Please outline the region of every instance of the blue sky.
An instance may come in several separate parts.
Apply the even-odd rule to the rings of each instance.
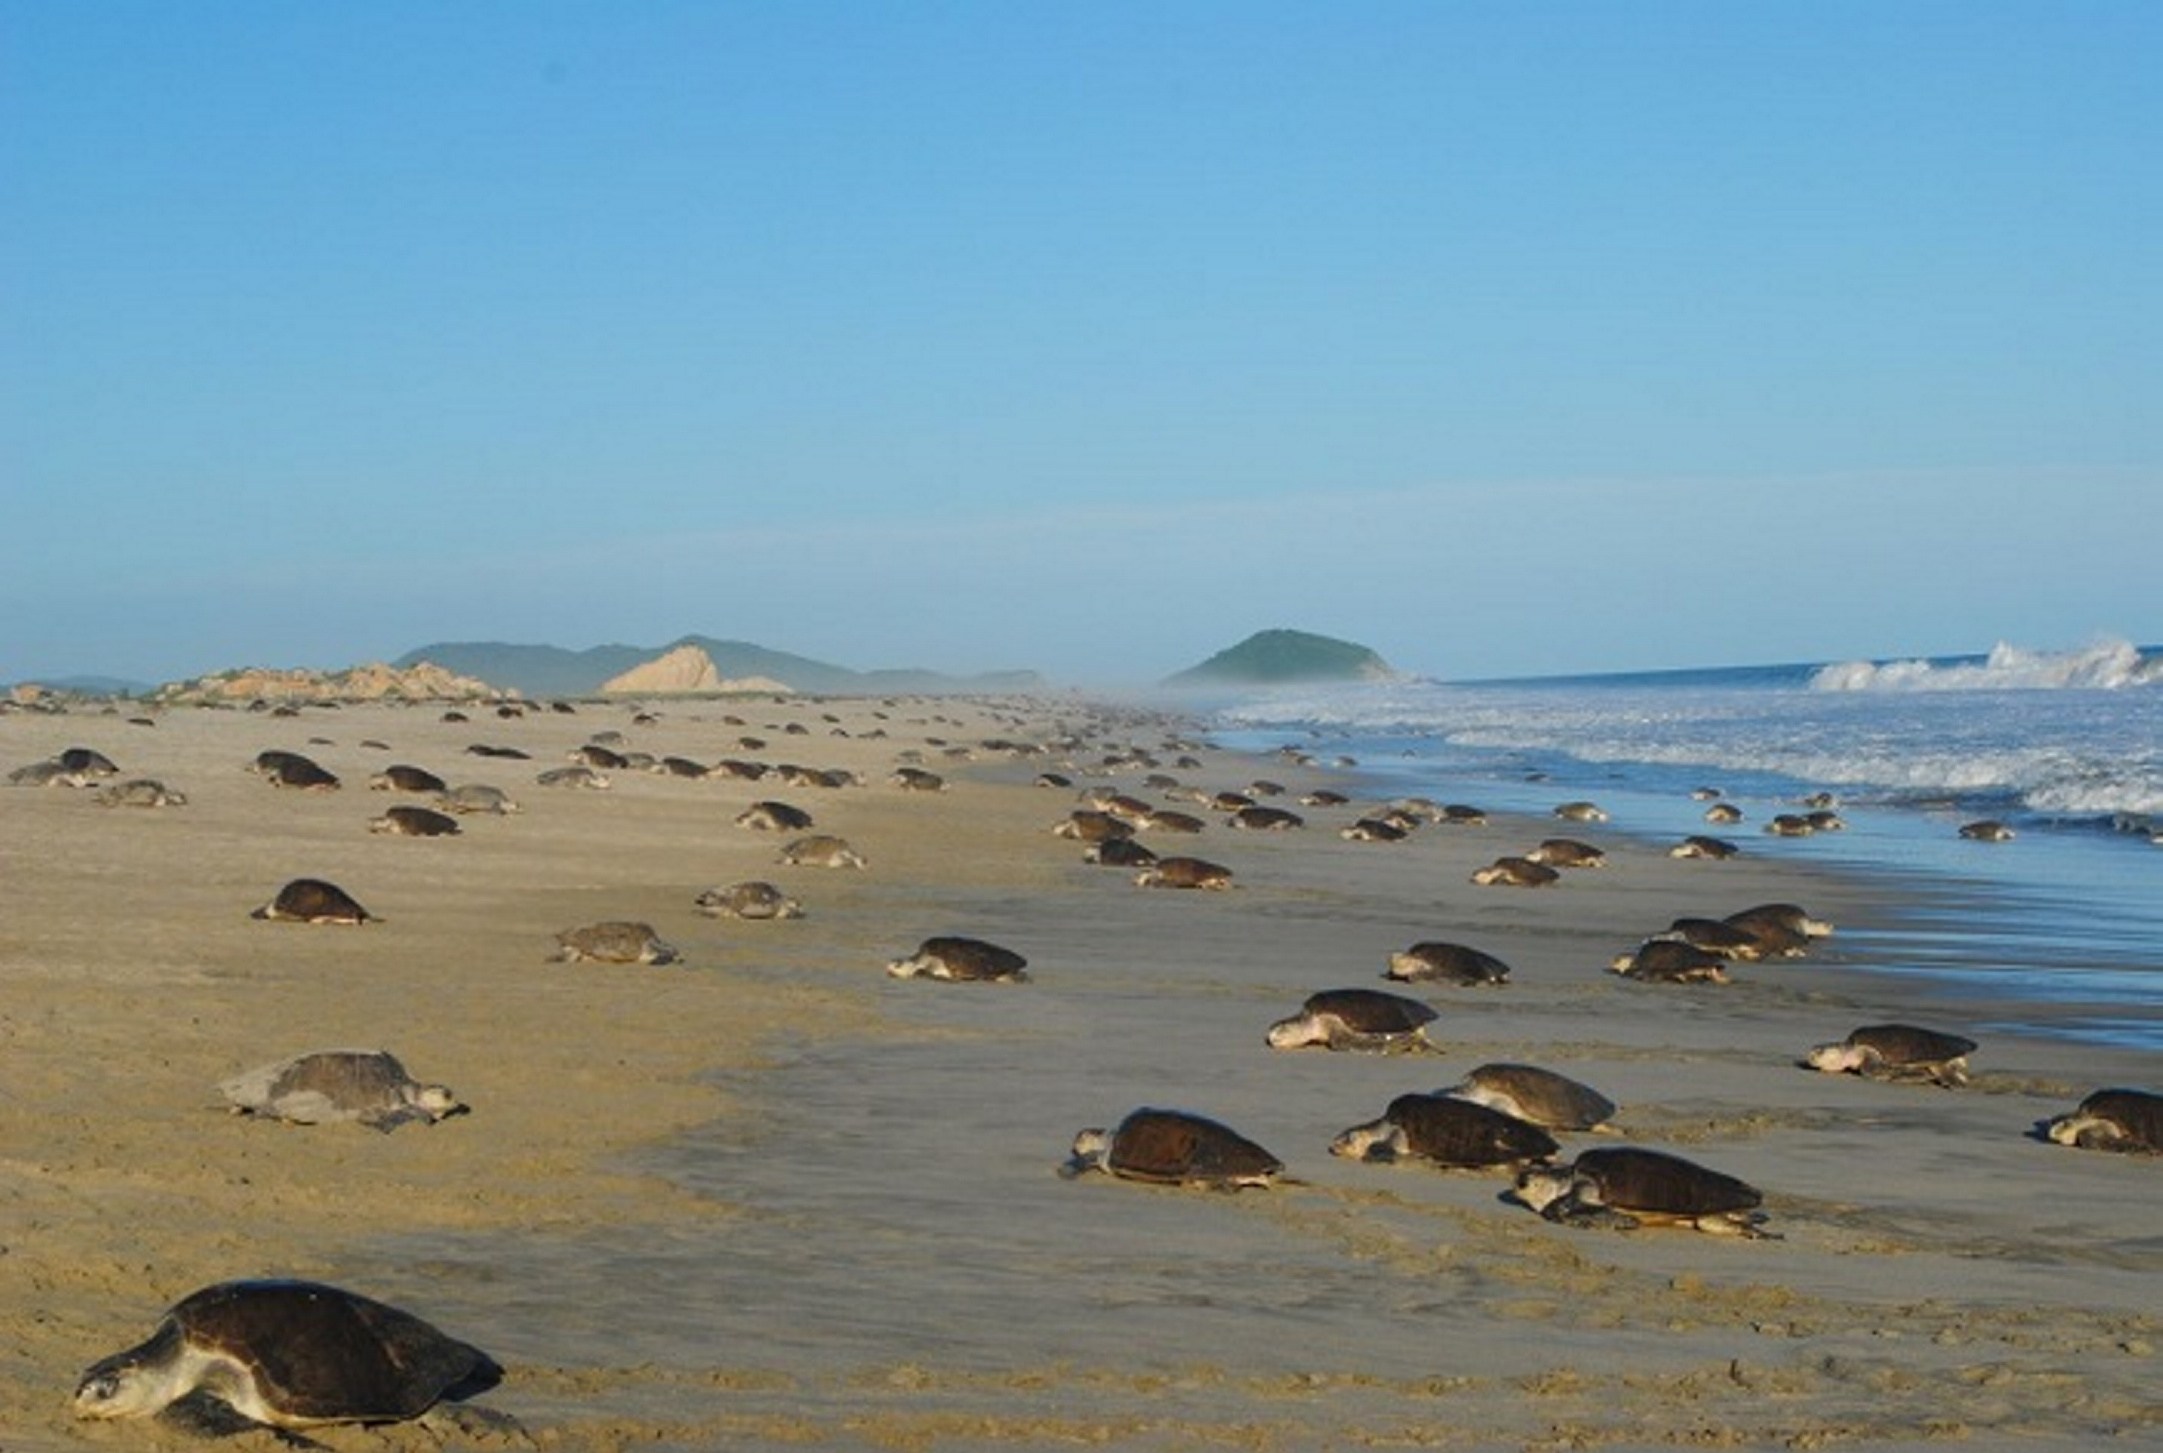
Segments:
[[[239,664],[342,666],[441,639],[660,644],[689,631],[748,639],[855,667],[1038,668],[1065,682],[1153,680],[1266,625],[1354,637],[1403,667],[1455,678],[2080,644],[2100,634],[2163,642],[2163,282],[2163,7],[2142,3],[1478,4],[114,4],[0,0],[0,469],[10,549],[0,580],[0,680],[89,671],[158,680]]]

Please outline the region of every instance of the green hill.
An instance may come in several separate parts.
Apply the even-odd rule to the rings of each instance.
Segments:
[[[1164,679],[1168,687],[1207,687],[1385,679],[1397,674],[1376,652],[1355,643],[1289,629],[1264,630],[1194,666]]]
[[[765,677],[805,694],[852,695],[892,693],[1031,690],[1043,684],[1034,671],[1009,671],[962,678],[910,668],[862,672],[744,642],[691,634],[655,648],[613,644],[575,650],[555,646],[493,642],[439,642],[410,651],[393,663],[402,668],[422,660],[531,697],[585,696],[597,693],[604,683],[677,647],[688,645],[703,649],[726,678]]]

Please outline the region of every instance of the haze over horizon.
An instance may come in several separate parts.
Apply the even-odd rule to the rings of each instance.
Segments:
[[[1559,4],[750,6],[38,4],[0,0],[1,237],[0,460],[12,548],[0,589],[0,681],[95,674],[159,682],[241,665],[343,667],[443,640],[655,645],[707,633],[860,669],[1033,670],[1075,685],[1150,682],[1270,625],[1362,642],[1405,671],[1459,679],[1942,654],[2163,639],[2153,568],[2163,503],[2158,235],[2163,13],[2145,4]]]

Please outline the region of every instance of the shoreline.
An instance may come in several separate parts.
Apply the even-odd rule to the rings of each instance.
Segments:
[[[37,1316],[0,1385],[0,1417],[26,1449],[87,1446],[136,1433],[69,1421],[64,1398],[82,1364],[141,1336],[169,1301],[223,1275],[315,1274],[403,1304],[494,1351],[512,1375],[491,1398],[551,1443],[694,1447],[721,1439],[857,1447],[1101,1437],[1136,1446],[1362,1444],[1662,1446],[1694,1433],[1899,1445],[1968,1429],[2064,1444],[2163,1417],[2143,1396],[2163,1254],[2144,1228],[2155,1164],[2028,1143],[2020,1127],[2154,1056],[1985,1035],[1974,1089],[1957,1094],[1818,1076],[1791,1065],[1807,1045],[1916,1002],[1870,965],[1867,930],[1926,884],[1821,878],[1787,863],[1682,864],[1615,842],[1617,866],[1540,892],[1467,887],[1468,865],[1548,835],[1551,821],[1424,829],[1405,845],[1341,843],[1334,809],[1287,836],[1209,830],[1171,845],[1233,864],[1245,886],[1227,895],[1142,892],[1045,831],[1072,795],[1028,787],[1036,761],[941,762],[942,747],[1084,715],[1080,702],[815,700],[745,706],[669,706],[645,729],[622,706],[454,728],[426,709],[350,708],[289,721],[177,712],[148,730],[88,716],[0,722],[9,767],[80,739],[192,792],[186,809],[98,809],[63,789],[12,789],[0,976],[11,992],[9,1192],[19,1226],[0,1268]],[[1763,1186],[1780,1243],[1558,1229],[1501,1200],[1502,1178],[1333,1162],[1327,1135],[1484,1058],[1537,1058],[1614,1094],[1626,1129]],[[374,838],[360,824],[395,798],[362,789],[349,767],[408,760],[484,778],[465,743],[516,736],[551,750],[493,772],[508,786],[602,726],[710,762],[743,730],[766,737],[765,759],[858,767],[870,785],[824,791],[625,776],[610,794],[517,789],[528,810],[442,842]],[[1447,1053],[1420,1057],[1267,1052],[1259,1028],[1315,988],[1379,983],[1380,955],[1416,936],[1491,942],[1517,972],[1500,991],[1435,990]],[[350,1126],[274,1127],[211,1113],[218,1077],[299,1049],[380,1041],[472,1102],[473,1115],[378,1137]],[[1281,1154],[1308,1186],[1222,1197],[1052,1176],[1074,1130],[1156,1101],[1214,1112]],[[1604,959],[1673,916],[1782,897],[1823,905],[1850,930],[1798,965],[1744,965],[1724,990],[1619,984]],[[935,932],[977,933],[1027,952],[1035,982],[1010,988],[889,981],[879,966]],[[646,917],[686,950],[686,970],[545,964],[548,935],[581,917]],[[728,820],[764,795],[801,803],[868,851],[864,873],[772,868],[773,840]],[[340,880],[387,920],[356,931],[248,923],[245,911],[304,870]],[[347,789],[297,800],[238,770],[253,751],[321,733]],[[770,874],[809,904],[801,923],[715,923],[688,908],[705,885]],[[1210,750],[1195,783],[1348,778]],[[951,790],[918,796],[882,784],[912,737]]]

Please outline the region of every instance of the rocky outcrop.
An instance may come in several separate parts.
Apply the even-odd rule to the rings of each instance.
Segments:
[[[602,694],[647,696],[677,694],[746,693],[787,693],[791,688],[768,677],[727,678],[721,675],[708,653],[698,645],[677,646],[608,680],[601,688]]]
[[[458,675],[426,661],[402,668],[371,662],[338,672],[321,672],[302,669],[243,668],[159,687],[153,698],[166,703],[241,703],[259,700],[275,702],[323,700],[349,701],[494,699],[514,695],[471,677]]]

